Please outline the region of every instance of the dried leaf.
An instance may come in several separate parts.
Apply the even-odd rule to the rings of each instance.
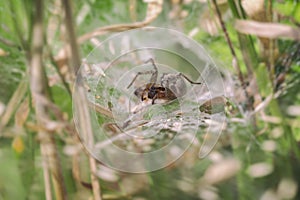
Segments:
[[[264,0],[248,0],[246,1],[242,1],[242,5],[244,9],[244,10],[248,16],[252,19],[259,21],[266,21],[265,6]]]
[[[143,1],[148,3],[147,13],[146,16],[146,20],[147,20],[151,19],[156,18],[157,15],[162,11],[162,7],[163,1],[161,0],[145,0]]]
[[[218,30],[220,26],[220,25],[216,16],[212,15],[210,10],[208,9],[207,9],[201,14],[200,19],[201,19],[199,23],[202,30],[206,31],[208,33],[213,36],[217,35],[219,31]]]
[[[10,54],[1,48],[0,49],[0,57],[8,56]]]
[[[216,184],[221,182],[227,180],[232,177],[239,171],[241,166],[240,165],[239,161],[234,159],[228,159],[214,164],[207,169],[204,175],[204,181],[207,183],[212,184]]]
[[[272,173],[273,171],[273,166],[271,164],[262,162],[263,163],[258,163],[251,165],[248,169],[248,174],[253,177],[256,178],[263,177],[268,175]]]
[[[277,146],[275,141],[273,140],[267,140],[263,142],[262,147],[263,150],[269,152],[274,152],[276,150]]]
[[[219,33],[220,23],[218,19],[217,15],[214,14],[209,6],[208,6],[201,12],[201,16],[199,17],[200,21],[199,19],[200,28],[206,32],[213,36],[217,35]],[[228,6],[227,1],[222,0],[218,0],[220,1],[217,1],[218,8],[222,14],[222,15],[226,17],[226,13],[228,10]]]
[[[25,148],[23,140],[21,137],[22,136],[16,136],[13,141],[12,143],[12,147],[17,154],[21,154],[24,150]]]
[[[222,96],[218,96],[208,100],[202,104],[199,108],[201,112],[204,112],[209,114],[213,114],[221,112],[223,112],[225,108],[225,103],[226,105],[227,100],[226,98]]]
[[[187,193],[190,193],[194,191],[194,186],[195,188],[194,182],[193,184],[192,180],[180,180],[176,181],[176,184],[179,189]]]
[[[119,177],[115,170],[112,169],[102,165],[100,165],[98,171],[97,169],[96,175],[103,180],[104,180],[108,182],[117,182],[119,179]]]
[[[297,193],[298,187],[297,183],[294,180],[285,178],[286,179],[281,180],[278,187],[277,192],[278,196],[282,197],[280,198],[283,199],[294,199]]]
[[[148,178],[146,174],[136,174],[134,175],[125,177],[120,183],[120,186],[126,195],[131,195],[135,194],[145,188],[149,183],[149,182]]]
[[[274,190],[270,189],[266,191],[265,191],[263,195],[261,196],[260,200],[279,200],[279,198],[275,192]]]
[[[23,126],[27,119],[29,114],[29,103],[28,96],[21,104],[19,108],[17,110],[15,116],[15,125],[18,127],[23,127]]]
[[[300,106],[296,105],[292,105],[287,108],[287,113],[291,116],[296,116],[294,117],[300,116]]]
[[[262,37],[273,39],[283,38],[300,41],[300,29],[295,28],[287,25],[276,23],[267,23],[259,22],[248,20],[236,20],[234,26],[237,31],[241,33],[248,34],[252,34],[257,36]]]

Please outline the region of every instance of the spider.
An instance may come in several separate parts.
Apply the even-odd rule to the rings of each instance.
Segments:
[[[185,75],[181,73],[174,74],[168,73],[163,73],[160,79],[160,83],[159,84],[157,80],[158,78],[158,70],[156,65],[153,59],[151,58],[144,63],[146,63],[151,62],[155,70],[151,70],[142,72],[138,72],[128,86],[127,89],[131,87],[132,85],[136,80],[138,76],[142,75],[151,74],[151,77],[148,83],[143,86],[137,88],[134,92],[135,95],[143,101],[147,101],[149,99],[153,100],[152,101],[152,106],[155,102],[155,100],[159,99],[164,100],[167,102],[179,98],[177,97],[181,97],[186,94],[187,89],[184,81],[183,78],[187,81],[192,84],[201,84],[201,82],[195,82],[191,80]]]

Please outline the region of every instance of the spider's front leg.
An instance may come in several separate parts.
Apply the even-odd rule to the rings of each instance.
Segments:
[[[134,82],[135,82],[138,77],[138,76],[143,75],[152,74],[153,77],[153,73],[156,73],[152,70],[148,70],[150,71],[140,72],[138,72],[130,83],[127,87],[127,89],[131,87]]]
[[[203,84],[200,82],[195,82],[190,79],[185,75],[181,73],[178,73],[177,77],[178,76],[185,78],[189,83],[194,84]]]
[[[138,77],[138,76],[143,75],[152,74],[151,78],[150,79],[150,83],[151,83],[155,84],[157,81],[158,74],[158,70],[156,65],[153,59],[151,58],[148,60],[144,62],[146,63],[151,62],[154,68],[154,70],[151,70],[143,72],[138,72],[136,75],[127,87],[127,89],[130,88],[135,81]]]

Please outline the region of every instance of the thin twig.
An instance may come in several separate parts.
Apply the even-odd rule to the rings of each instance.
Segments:
[[[70,87],[65,78],[61,72],[57,63],[55,60],[55,59],[50,49],[49,50],[49,54],[50,60],[52,64],[55,68],[61,80],[69,95],[72,96],[72,93]]]
[[[102,106],[96,103],[89,102],[89,105],[92,109],[93,107],[95,111],[110,118],[113,118],[113,113],[109,110]]]
[[[247,106],[251,111],[253,108],[253,106],[249,97],[249,95],[247,91],[247,86],[246,84],[242,73],[241,70],[234,48],[227,31],[224,21],[222,20],[222,16],[218,6],[217,5],[216,0],[213,0],[213,3],[215,7],[219,21],[221,25],[227,43],[228,43],[231,53],[233,57],[232,64],[236,71],[237,71],[239,80],[241,84],[244,91],[244,94],[247,100]]]
[[[217,5],[216,0],[213,0],[213,4],[214,4],[219,21],[221,25],[222,30],[223,30],[226,41],[228,43],[231,53],[233,57],[233,66],[236,70],[238,74],[239,79],[242,85],[245,86],[245,83],[244,78],[240,69],[240,68],[236,54],[232,43],[230,39],[226,28],[225,25],[224,21],[222,20],[222,16],[220,11]]]
[[[68,36],[68,45],[70,57],[69,56],[70,60],[69,71],[73,74],[71,75],[76,75],[79,69],[81,64],[78,48],[76,41],[75,31],[74,28],[72,14],[71,6],[71,2],[68,0],[62,0],[62,3],[64,7],[65,15],[65,23],[66,29]]]
[[[46,159],[43,159],[42,162],[43,173],[45,188],[45,199],[48,200],[52,200],[53,198],[52,199],[51,184],[51,177],[49,172],[48,165]],[[41,147],[41,151],[42,155],[45,155],[46,154],[45,150],[46,151],[43,147],[42,145]]]
[[[270,43],[268,51],[269,57],[267,65],[269,65],[269,75],[270,81],[272,85],[273,90],[274,90],[275,82],[275,56],[274,58],[275,50],[275,46],[276,48],[275,41],[272,39],[269,40]],[[268,0],[267,3],[267,19],[269,22],[273,22],[273,5],[272,0]]]
[[[127,24],[118,24],[106,26],[99,28],[91,32],[87,33],[83,35],[78,38],[78,43],[80,44],[91,38],[98,36],[99,36],[112,32],[120,32],[132,29],[139,28],[146,26],[152,22],[152,20],[147,20],[142,22],[138,22]]]
[[[79,44],[93,37],[103,35],[112,32],[119,32],[137,28],[141,28],[146,26],[148,25],[158,17],[162,10],[162,6],[163,2],[162,0],[154,0],[148,3],[147,15],[146,17],[143,21],[127,24],[119,24],[111,25],[99,28],[91,32],[87,33],[83,35],[78,38],[78,42]]]
[[[0,138],[1,136],[2,130],[7,124],[11,118],[14,112],[21,101],[24,97],[27,91],[26,88],[28,83],[27,82],[27,77],[25,77],[20,81],[19,85],[13,95],[9,102],[5,111],[2,117],[1,116],[0,127]]]
[[[77,95],[73,100],[74,103],[77,110],[77,115],[79,118],[78,122],[80,127],[79,128],[85,138],[88,142],[88,146],[93,146],[94,141],[93,140],[93,133],[92,126],[90,118],[90,114],[88,106],[88,100],[87,100],[82,82],[81,75],[79,68],[81,63],[75,34],[70,0],[61,0],[64,7],[65,15],[65,23],[66,29],[68,36],[69,42],[68,40],[68,45],[70,49],[69,59],[70,61],[69,66],[69,70],[75,78],[77,75],[77,83],[76,87]],[[96,160],[89,155],[90,167],[93,192],[94,200],[101,200],[101,192],[100,185],[96,176],[95,177],[96,171]]]
[[[35,101],[35,106],[37,122],[39,127],[46,127],[46,123],[45,120],[49,119],[47,106],[42,102],[37,100],[39,96],[48,97],[47,90],[48,84],[43,65],[43,1],[41,0],[37,0],[35,6],[35,15],[32,36],[33,40],[32,43],[31,54],[29,62],[31,66],[30,71],[30,85],[32,96]],[[46,182],[45,186],[46,194],[46,198],[51,198],[50,194],[52,190],[47,175],[49,170],[52,180],[56,199],[59,200],[67,199],[66,191],[62,174],[62,171],[54,138],[53,134],[52,134],[46,130],[41,129],[38,133],[41,145],[41,152],[45,163],[47,164],[43,166],[43,168]]]

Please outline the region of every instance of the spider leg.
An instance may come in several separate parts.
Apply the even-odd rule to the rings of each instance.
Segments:
[[[154,71],[150,79],[150,83],[156,83],[157,82],[158,74],[158,69],[155,63],[153,58],[148,59],[150,60],[145,61],[145,63],[151,62],[154,68]]]
[[[185,75],[181,73],[179,73],[178,76],[180,76],[184,78],[189,82],[192,84],[203,84],[200,82],[195,82],[190,79]]]
[[[150,79],[150,83],[151,83],[155,84],[157,80],[158,74],[158,70],[156,65],[153,59],[153,58],[148,59],[150,60],[145,61],[145,63],[151,62],[154,68],[154,71],[152,70],[147,71],[143,72],[138,72],[131,82],[127,87],[127,89],[130,88],[137,78],[138,76],[143,75],[152,74],[151,78]]]
[[[154,105],[154,101],[156,100],[158,95],[156,93],[152,100],[152,105]]]
[[[127,87],[127,89],[130,88],[137,78],[138,76],[143,75],[151,74],[155,73],[155,72],[151,70],[152,71],[138,72],[131,82]]]

